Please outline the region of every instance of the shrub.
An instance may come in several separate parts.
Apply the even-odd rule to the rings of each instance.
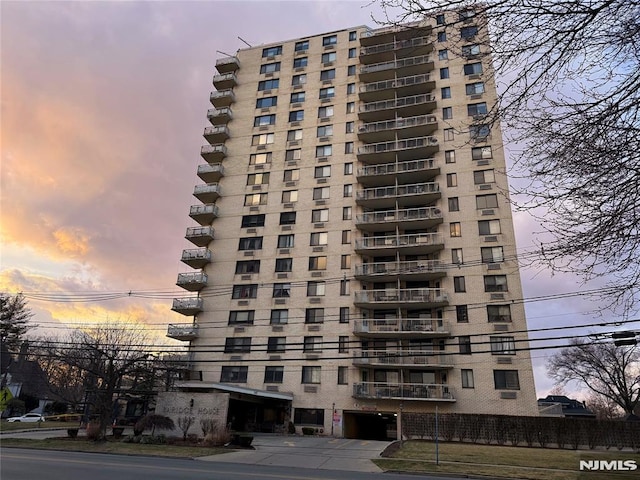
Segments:
[[[143,417],[135,423],[134,429],[134,433],[138,432],[142,432],[150,428],[152,431],[151,433],[153,437],[156,428],[168,430],[175,430],[175,425],[172,419],[166,416],[154,414],[148,414]]]
[[[68,437],[72,438],[76,438],[78,434],[79,430],[78,428],[69,428],[68,430],[67,428],[67,433]]]
[[[288,433],[290,434],[294,434],[296,433],[296,429],[294,423],[290,421],[288,423]]]
[[[315,431],[315,429],[311,427],[302,427],[302,431],[303,435],[314,435]]]

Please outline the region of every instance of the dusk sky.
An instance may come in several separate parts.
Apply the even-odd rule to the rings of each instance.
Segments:
[[[162,339],[168,323],[182,323],[190,320],[171,311],[171,297],[187,294],[175,286],[177,274],[190,269],[179,262],[182,249],[194,247],[184,239],[185,227],[194,225],[188,216],[194,184],[201,183],[196,175],[203,132],[216,59],[246,46],[239,38],[256,45],[364,24],[375,27],[371,17],[382,19],[382,12],[367,1],[275,2],[270,1],[196,2],[0,2],[2,124],[1,206],[2,210],[0,292],[26,292],[36,323],[61,333],[64,325],[120,320],[146,324]],[[527,303],[529,329],[560,325],[590,324],[602,319],[579,313],[593,310],[596,305],[574,297],[564,300]],[[526,298],[598,287],[581,287],[573,278],[525,268],[521,273]],[[525,214],[515,214],[519,253],[532,250],[533,232],[541,229]],[[543,364],[550,350],[533,351],[538,395],[544,395],[552,386]],[[83,294],[75,298],[88,301],[99,295],[132,291],[152,298],[128,297],[108,300],[73,302],[64,294]]]

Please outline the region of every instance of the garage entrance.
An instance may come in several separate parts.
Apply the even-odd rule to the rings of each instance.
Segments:
[[[397,439],[397,417],[395,413],[389,412],[344,412],[344,432],[345,438],[369,440],[391,441]]]

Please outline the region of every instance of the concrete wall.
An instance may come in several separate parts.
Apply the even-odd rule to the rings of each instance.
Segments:
[[[182,434],[178,426],[178,420],[182,417],[193,417],[194,420],[188,432],[190,434],[196,434],[201,438],[202,432],[200,424],[200,420],[212,419],[218,422],[222,426],[226,425],[229,400],[229,394],[225,393],[169,392],[160,392],[157,399],[156,410],[156,414],[168,416],[173,420],[176,426],[175,435]]]

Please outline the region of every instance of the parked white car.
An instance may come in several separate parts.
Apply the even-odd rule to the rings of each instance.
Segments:
[[[45,421],[45,417],[40,414],[36,413],[27,413],[27,414],[17,417],[11,417],[6,420],[9,422],[43,422]]]

